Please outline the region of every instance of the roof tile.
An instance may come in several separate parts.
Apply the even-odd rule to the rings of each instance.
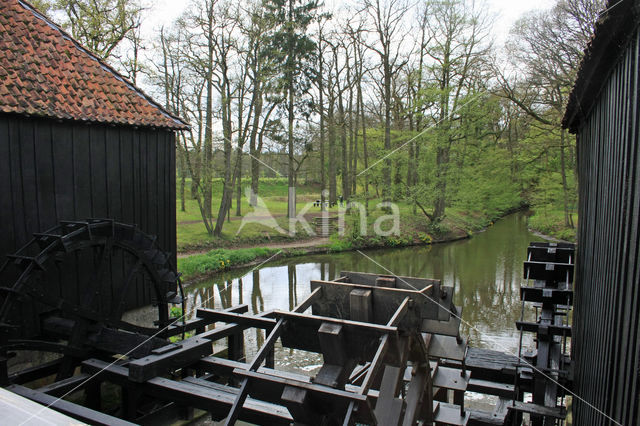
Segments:
[[[136,88],[114,70],[82,47],[61,29],[22,0],[1,0],[0,8],[0,68],[0,112],[24,114],[85,121],[178,129],[188,128],[185,122],[169,113],[140,90]]]

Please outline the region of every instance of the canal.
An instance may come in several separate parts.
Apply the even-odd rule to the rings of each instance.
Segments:
[[[522,305],[519,299],[519,289],[523,282],[523,264],[529,242],[542,239],[528,231],[525,213],[515,213],[469,239],[435,245],[305,256],[273,261],[253,269],[237,270],[217,275],[188,288],[187,312],[192,312],[195,307],[225,308],[244,303],[249,304],[249,312],[256,313],[272,309],[291,310],[310,293],[310,279],[337,279],[342,271],[356,271],[440,279],[445,285],[455,287],[455,304],[463,307],[461,334],[468,337],[470,346],[493,349],[514,354],[518,352],[519,336],[514,323],[520,318]],[[322,363],[319,355],[279,349],[276,353],[277,368],[314,374]],[[249,330],[244,333],[248,342],[246,350],[249,359],[264,338],[262,331]],[[532,321],[536,314],[530,310],[525,312],[525,319]],[[534,343],[530,337],[523,341],[525,347],[533,348]]]

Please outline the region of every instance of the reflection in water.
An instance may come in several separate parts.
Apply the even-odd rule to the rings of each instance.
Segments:
[[[455,286],[455,304],[463,307],[462,334],[468,336],[472,346],[489,348],[513,353],[517,352],[519,334],[515,328],[515,322],[520,316],[519,288],[523,283],[522,272],[528,243],[540,239],[527,231],[525,214],[518,213],[501,220],[485,232],[475,235],[471,239],[430,246],[366,251],[367,255],[388,270],[383,269],[357,252],[297,257],[269,263],[256,270],[239,270],[219,275],[188,289],[190,307],[208,300],[205,306],[213,308],[227,308],[251,299],[251,312],[256,313],[272,309],[291,310],[310,293],[310,279],[337,279],[341,270],[346,270],[387,274],[389,270],[398,275],[441,279],[446,286]],[[318,362],[317,358],[304,354],[297,358],[287,351],[280,360],[284,363],[294,363],[303,368]],[[264,339],[263,332],[256,332],[254,343],[261,344]],[[534,320],[534,312],[526,311],[526,319]],[[255,348],[247,347],[247,357],[256,352]],[[533,340],[529,337],[524,344],[532,347]]]

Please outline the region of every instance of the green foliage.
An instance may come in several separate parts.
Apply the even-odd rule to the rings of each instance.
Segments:
[[[555,208],[550,205],[539,205],[534,208],[533,215],[529,217],[529,227],[543,234],[567,241],[575,241],[576,235],[576,227],[571,228],[564,225],[564,212],[563,208]],[[575,213],[573,219],[575,222]]]
[[[338,252],[351,250],[353,249],[353,245],[352,241],[347,238],[343,238],[336,234],[332,234],[329,238],[330,242],[329,247],[329,252]]]
[[[170,318],[181,318],[183,315],[182,311],[182,307],[178,306],[172,306],[170,309]]]
[[[508,153],[496,147],[488,147],[476,153],[473,158],[466,167],[462,167],[458,175],[452,203],[460,209],[469,212],[480,212],[489,217],[498,217],[523,203],[518,184],[510,174]]]
[[[419,232],[417,235],[419,240],[423,243],[428,245],[432,243],[432,239],[431,235],[428,234],[423,232]]]
[[[264,258],[272,256],[280,250],[266,247],[255,247],[253,248],[247,248],[231,250],[229,249],[220,249],[212,250],[204,254],[200,254],[178,259],[178,269],[186,280],[199,275],[218,272],[245,264],[260,258]]]

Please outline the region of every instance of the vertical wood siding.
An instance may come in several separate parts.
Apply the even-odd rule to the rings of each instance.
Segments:
[[[92,217],[108,218],[127,223],[136,223],[144,232],[157,236],[160,248],[173,254],[175,263],[176,241],[175,202],[175,134],[170,131],[111,126],[65,123],[44,119],[32,119],[9,115],[0,115],[0,262],[5,261],[5,255],[14,252],[30,240],[33,232],[41,232],[56,225],[60,220],[80,220]],[[152,293],[147,288],[138,288],[135,297],[128,301],[128,307],[141,306],[151,302]],[[61,293],[73,298],[78,289],[60,288]],[[111,276],[116,276],[115,269],[123,269],[122,265],[115,265]],[[75,268],[81,268],[83,262],[79,260]]]
[[[578,159],[580,195],[578,250],[573,342],[573,357],[575,361],[574,379],[576,394],[623,425],[637,424],[640,414],[639,408],[640,318],[640,256],[639,252],[640,174],[639,56],[640,40],[637,31],[624,55],[614,67],[593,109],[578,131]],[[615,424],[584,401],[574,399],[574,424],[584,425]]]

